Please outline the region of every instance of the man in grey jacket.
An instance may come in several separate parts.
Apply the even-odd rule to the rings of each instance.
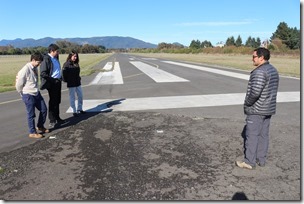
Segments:
[[[269,142],[269,129],[271,116],[276,113],[276,101],[279,82],[279,75],[275,67],[272,66],[268,61],[270,58],[270,53],[268,49],[260,47],[254,50],[252,58],[253,58],[253,65],[257,67],[251,72],[247,88],[247,91],[244,103],[244,113],[248,116],[246,117],[245,138],[245,153],[243,161],[236,161],[236,165],[239,167],[249,169],[254,169],[257,163],[261,167],[265,166]]]

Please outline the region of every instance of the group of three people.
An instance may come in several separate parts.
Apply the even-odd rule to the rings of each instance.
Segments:
[[[61,70],[59,59],[59,48],[55,43],[48,46],[48,54],[44,55],[40,53],[35,53],[31,55],[30,62],[25,65],[18,73],[16,77],[16,90],[21,96],[26,108],[29,133],[29,138],[42,138],[44,133],[51,132],[44,125],[46,121],[47,113],[50,121],[49,124],[50,128],[54,128],[57,125],[64,123],[66,121],[60,118],[60,110],[62,81],[66,82],[69,89],[70,105],[73,110],[73,115],[77,117],[79,113],[85,113],[82,108],[83,104],[83,95],[81,86],[81,82],[79,61],[79,57],[77,51],[72,51],[68,56]],[[42,90],[47,90],[49,95],[49,105],[47,110],[45,102],[39,90],[38,83],[38,67],[40,64],[40,77],[41,81],[40,88]],[[35,109],[38,108],[39,115],[36,127],[35,123]],[[76,108],[75,94],[77,95],[78,103],[77,108]]]

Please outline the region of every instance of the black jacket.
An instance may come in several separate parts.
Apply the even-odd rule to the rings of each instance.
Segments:
[[[63,81],[66,82],[67,82],[67,87],[77,87],[81,85],[80,68],[78,64],[74,64],[72,61],[68,61],[64,63],[62,71],[63,75]]]
[[[47,54],[46,53],[43,57],[43,61],[41,62],[40,69],[40,77],[41,81],[40,88],[42,90],[50,88],[51,75],[53,68],[53,64],[51,60],[51,57]]]
[[[247,115],[274,115],[276,111],[276,101],[279,82],[279,75],[276,69],[268,62],[266,62],[252,71],[250,77],[248,84],[247,91],[244,103],[244,113]]]
[[[40,87],[41,90],[48,89],[49,89],[52,83],[54,83],[54,81],[55,79],[51,77],[53,70],[53,64],[51,58],[48,54],[46,54],[43,56],[43,60],[40,66],[40,78],[41,82]],[[60,80],[62,80],[61,78]]]

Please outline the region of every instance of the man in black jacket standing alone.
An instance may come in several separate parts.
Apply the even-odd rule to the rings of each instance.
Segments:
[[[55,44],[50,44],[48,48],[48,54],[44,56],[44,58],[40,66],[41,87],[39,88],[42,90],[47,89],[49,96],[49,109],[48,116],[50,121],[49,126],[52,128],[54,128],[56,124],[64,123],[65,121],[60,118],[59,113],[59,105],[61,102],[61,97],[62,77],[61,68],[59,60],[59,47]]]
[[[256,68],[251,72],[247,88],[247,91],[244,103],[244,112],[247,116],[246,118],[245,137],[245,157],[243,161],[236,161],[236,165],[239,167],[249,169],[254,169],[257,163],[261,167],[265,166],[269,143],[269,129],[271,116],[275,114],[276,110],[276,101],[279,82],[279,75],[276,69],[268,61],[270,58],[270,53],[268,49],[260,47],[254,50],[252,58],[253,64]]]

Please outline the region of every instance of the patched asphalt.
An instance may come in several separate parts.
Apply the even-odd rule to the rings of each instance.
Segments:
[[[92,115],[56,131],[46,134],[46,138],[39,140],[35,143],[10,152],[0,153],[0,177],[1,181],[0,190],[0,199],[5,200],[84,200],[88,201],[105,200],[117,201],[194,200],[230,200],[234,199],[263,200],[288,200],[299,201],[301,197],[301,168],[300,131],[299,127],[272,121],[270,129],[270,142],[268,160],[265,167],[257,166],[255,170],[247,170],[236,167],[234,162],[243,158],[243,142],[242,131],[245,124],[243,120],[220,118],[202,118],[151,112],[112,112]]]

